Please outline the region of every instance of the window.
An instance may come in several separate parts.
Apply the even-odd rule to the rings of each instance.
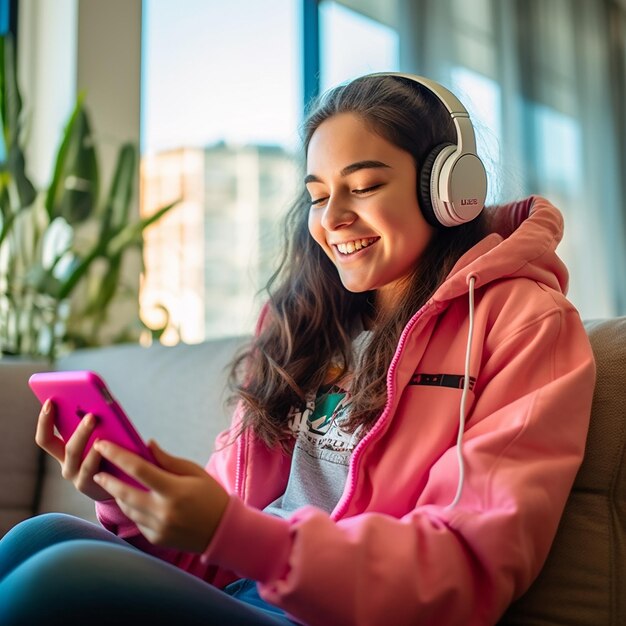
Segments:
[[[297,125],[300,120],[300,65],[298,31],[298,0],[232,0],[222,3],[193,0],[144,0],[142,43],[142,108],[141,213],[147,216],[166,203],[181,199],[175,210],[145,232],[145,270],[140,296],[142,318],[153,327],[161,324],[164,306],[170,316],[170,324],[162,339],[164,343],[197,342],[207,337],[250,332],[257,313],[255,295],[271,274],[276,245],[276,223],[294,196],[296,179],[293,151],[297,143]]]
[[[323,91],[344,81],[362,74],[381,71],[398,71],[399,63],[399,37],[394,29],[348,8],[337,2],[323,0],[319,7],[320,15],[321,89]]]
[[[605,279],[608,273],[603,255],[590,255],[589,250],[601,250],[604,246],[597,222],[589,218],[589,208],[584,201],[585,172],[583,162],[583,143],[581,125],[574,117],[542,104],[532,103],[530,107],[533,127],[534,167],[534,186],[538,193],[546,197],[564,212],[565,220],[565,233],[557,251],[575,280],[571,281],[568,296],[584,317],[593,317],[599,311],[610,310],[609,282]]]

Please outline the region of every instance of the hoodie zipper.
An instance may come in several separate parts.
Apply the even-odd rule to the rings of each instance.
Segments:
[[[397,348],[388,370],[387,379],[387,401],[379,417],[373,427],[363,438],[354,450],[350,462],[347,485],[341,498],[330,517],[335,521],[343,517],[356,490],[356,481],[358,466],[365,449],[378,434],[388,419],[395,396],[396,391],[394,382],[397,365],[403,352],[408,335],[422,319],[430,309],[435,308],[434,313],[438,312],[435,303],[431,300],[419,310],[407,324],[399,340]]]
[[[237,440],[237,463],[235,475],[235,493],[245,502],[244,493],[244,481],[246,458],[245,452],[247,448],[248,429],[246,429]]]

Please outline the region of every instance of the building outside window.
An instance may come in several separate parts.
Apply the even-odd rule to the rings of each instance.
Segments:
[[[298,20],[297,0],[272,0],[263,4],[242,0],[221,4],[190,0],[182,4],[174,0],[145,0],[143,11],[142,55],[142,146],[140,211],[145,216],[167,203],[180,198],[179,204],[166,218],[145,233],[145,267],[140,296],[142,318],[151,326],[161,326],[166,310],[170,320],[162,342],[197,342],[209,337],[249,332],[261,302],[255,296],[270,274],[277,245],[276,223],[293,198],[296,181],[295,151],[300,102]]]

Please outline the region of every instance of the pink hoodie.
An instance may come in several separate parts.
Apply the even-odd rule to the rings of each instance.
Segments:
[[[527,589],[544,563],[584,451],[595,377],[593,355],[578,313],[566,299],[567,271],[555,253],[563,229],[561,214],[544,199],[536,197],[498,208],[493,217],[493,232],[464,255],[428,303],[406,324],[387,374],[388,402],[378,421],[354,450],[344,493],[331,515],[312,507],[304,507],[286,521],[259,511],[285,491],[291,459],[279,449],[271,450],[248,433],[212,455],[206,468],[233,495],[215,535],[203,556],[153,548],[114,504],[98,504],[97,511],[103,525],[138,545],[221,587],[239,576],[258,580],[261,597],[287,611],[295,619],[309,625],[494,625],[510,603]],[[474,291],[474,317],[465,422],[461,450],[457,444],[469,322],[470,291]],[[450,506],[461,482],[462,490],[458,504]],[[228,431],[218,437],[218,445],[228,440]],[[460,480],[459,451],[465,468]]]

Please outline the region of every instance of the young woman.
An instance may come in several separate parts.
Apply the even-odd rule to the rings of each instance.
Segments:
[[[369,75],[333,89],[318,102],[304,126],[305,191],[289,213],[287,247],[250,347],[233,366],[232,385],[239,399],[231,429],[221,435],[205,470],[152,444],[160,469],[103,440],[79,462],[94,421],[87,420],[66,444],[53,434],[54,407],[47,403],[39,416],[37,443],[60,462],[64,476],[95,501],[102,528],[62,515],[41,516],[18,525],[0,543],[0,620],[1,624],[86,622],[208,624],[416,625],[492,625],[537,576],[547,555],[584,450],[594,382],[594,359],[578,314],[565,297],[568,273],[554,252],[562,234],[562,215],[545,200],[537,197],[482,211],[486,183],[469,119],[454,96],[428,80],[402,75]],[[147,487],[136,490],[97,469],[104,456]]]

